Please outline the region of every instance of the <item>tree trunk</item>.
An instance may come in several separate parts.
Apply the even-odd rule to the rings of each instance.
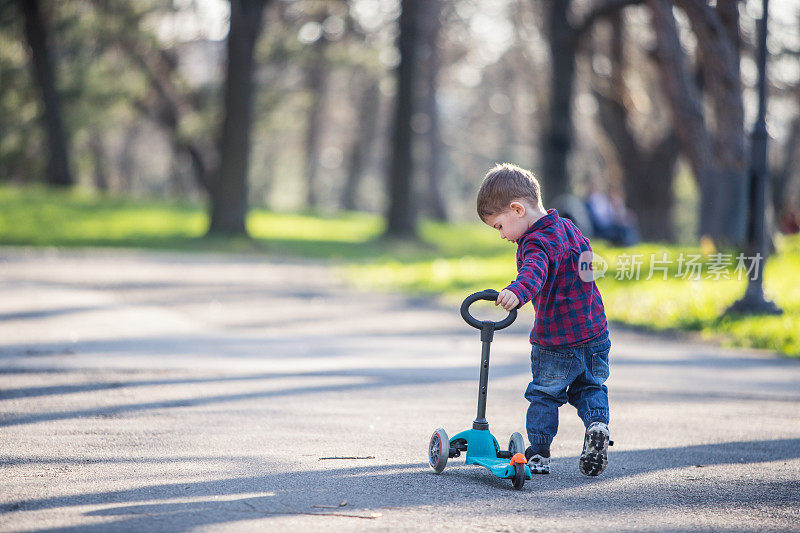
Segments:
[[[576,45],[574,31],[568,19],[571,0],[550,0],[548,41],[551,59],[551,77],[549,101],[549,115],[541,149],[543,160],[542,172],[543,194],[546,198],[553,199],[569,191],[570,187],[567,172],[567,161],[571,148],[573,135],[572,98],[575,74],[575,63]]]
[[[252,117],[254,54],[255,44],[261,30],[263,9],[269,0],[231,0],[230,28],[228,38],[227,72],[224,90],[224,116],[220,142],[220,165],[212,185],[210,234],[246,235],[245,219],[247,212],[247,178],[250,144],[250,128]]]
[[[798,148],[800,148],[800,116],[795,116],[789,128],[789,132],[783,145],[783,152],[780,163],[769,175],[770,181],[771,200],[774,211],[778,216],[789,210],[798,208],[800,188],[800,174],[797,170]]]
[[[411,119],[415,110],[414,88],[418,74],[417,70],[419,12],[421,7],[422,0],[402,0],[399,25],[398,46],[401,58],[397,70],[397,91],[391,150],[392,150],[388,184],[389,201],[386,234],[390,236],[408,238],[416,237],[416,215],[412,199],[413,186],[412,139]]]
[[[356,95],[357,100],[358,116],[357,133],[349,152],[347,174],[345,183],[340,200],[340,205],[343,210],[355,210],[358,206],[358,189],[362,178],[367,157],[371,150],[377,131],[380,97],[379,80],[369,74],[363,74],[365,88]]]
[[[88,145],[94,161],[93,175],[94,179],[94,186],[98,191],[105,192],[109,191],[109,183],[108,176],[105,153],[101,136],[101,132],[96,128],[92,128],[89,135]]]
[[[549,0],[547,34],[551,68],[549,106],[546,129],[541,138],[543,197],[551,199],[570,192],[572,188],[567,170],[568,160],[572,147],[574,131],[572,104],[575,79],[575,59],[580,41],[589,31],[597,20],[631,5],[638,4],[643,0],[606,0],[602,2],[592,2],[591,8],[580,23],[573,25],[569,19],[572,0]]]
[[[323,34],[313,45],[312,58],[308,71],[307,87],[311,97],[311,103],[308,115],[305,144],[306,156],[306,177],[307,181],[306,200],[307,206],[312,209],[318,207],[318,178],[320,150],[324,112],[324,104],[328,73],[328,69],[324,56],[327,40]]]
[[[132,192],[136,178],[135,144],[139,134],[139,126],[136,122],[125,127],[119,158],[119,190],[123,192]]]
[[[636,134],[629,127],[627,103],[629,98],[624,75],[624,26],[621,15],[618,11],[608,15],[612,26],[612,39],[610,48],[611,70],[610,81],[595,75],[593,81],[595,97],[598,103],[598,119],[613,150],[628,207],[636,214],[640,233],[643,239],[649,241],[669,241],[673,239],[672,219],[674,170],[678,155],[678,145],[674,135],[670,134],[649,149],[641,145]]]
[[[263,174],[261,178],[262,186],[260,193],[257,197],[259,204],[268,208],[272,205],[272,192],[275,187],[276,177],[276,168],[279,157],[280,147],[275,143],[271,143],[266,146],[262,161]]]
[[[442,139],[438,103],[438,76],[441,64],[439,44],[441,0],[428,0],[425,4],[425,12],[422,20],[426,55],[424,65],[425,70],[424,91],[424,107],[430,121],[430,127],[426,134],[428,147],[427,160],[427,186],[426,209],[432,218],[441,221],[447,221],[448,217],[441,184],[444,176],[444,156],[446,149]]]
[[[713,110],[714,124],[712,142],[715,175],[719,177],[708,189],[718,203],[719,208],[709,212],[710,218],[706,226],[707,231],[714,240],[723,245],[743,246],[746,238],[748,214],[748,159],[744,126],[744,114],[740,73],[738,7],[733,0],[719,0],[716,9],[711,8],[705,0],[677,0],[677,5],[688,15],[693,31],[696,35],[706,89]]]
[[[701,235],[709,236],[722,246],[742,246],[746,237],[747,205],[747,180],[742,98],[739,71],[738,46],[731,36],[739,27],[724,27],[722,20],[729,24],[735,19],[730,5],[717,6],[723,14],[722,18],[702,0],[677,0],[678,5],[687,13],[697,40],[703,79],[713,111],[715,126],[712,134],[706,124],[701,93],[689,74],[679,39],[671,3],[666,0],[648,0],[658,43],[657,57],[666,93],[672,109],[674,127],[682,148],[693,170],[700,189],[699,215]]]
[[[70,169],[69,158],[69,139],[62,121],[60,97],[57,90],[53,62],[47,40],[48,36],[46,25],[41,13],[39,0],[17,0],[24,17],[24,25],[26,37],[31,50],[32,64],[35,78],[42,91],[42,99],[44,110],[44,124],[46,131],[49,158],[48,163],[48,183],[57,186],[72,186],[74,182]]]
[[[629,207],[636,214],[640,233],[643,239],[649,241],[672,241],[674,237],[674,230],[672,221],[674,201],[673,187],[676,165],[679,152],[677,139],[671,134],[664,138],[638,160],[640,165],[637,175],[625,181],[625,189]]]
[[[710,134],[706,128],[702,97],[686,65],[686,59],[679,38],[671,2],[664,0],[647,0],[652,12],[652,18],[657,40],[657,49],[654,56],[661,75],[662,84],[673,115],[673,128],[681,146],[682,151],[687,158],[697,181],[700,191],[699,214],[701,235],[714,233],[713,221],[717,210],[723,207],[715,195],[718,176],[712,161],[712,150]]]

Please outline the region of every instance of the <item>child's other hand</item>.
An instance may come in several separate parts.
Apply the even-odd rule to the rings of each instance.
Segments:
[[[511,291],[507,289],[503,289],[499,294],[495,303],[495,305],[499,305],[503,307],[506,311],[510,311],[516,308],[519,303],[519,301],[515,294]]]

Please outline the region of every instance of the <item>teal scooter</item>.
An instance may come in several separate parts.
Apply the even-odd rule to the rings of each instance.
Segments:
[[[513,323],[517,315],[516,310],[512,310],[506,318],[499,322],[479,321],[469,313],[469,307],[475,302],[481,300],[495,301],[499,293],[492,288],[469,295],[463,302],[460,311],[463,318],[469,325],[481,330],[482,349],[477,416],[471,429],[463,431],[448,439],[447,433],[441,427],[435,430],[429,442],[429,464],[435,473],[441,473],[445,468],[448,458],[459,457],[462,452],[466,452],[465,464],[475,464],[485,467],[498,477],[512,480],[513,487],[518,490],[522,489],[526,479],[531,479],[531,473],[524,455],[524,441],[522,435],[516,432],[511,435],[507,450],[501,450],[498,442],[489,430],[489,425],[485,417],[490,347],[493,337],[494,331],[506,328]]]

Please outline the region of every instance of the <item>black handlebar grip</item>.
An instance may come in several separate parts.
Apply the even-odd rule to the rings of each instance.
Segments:
[[[471,294],[462,303],[460,310],[462,318],[471,326],[477,329],[483,329],[483,321],[479,321],[469,313],[469,307],[475,302],[480,300],[495,301],[499,293],[493,289],[487,289],[482,291]],[[515,309],[510,311],[508,316],[500,322],[493,322],[494,330],[499,330],[507,327],[513,323],[517,316],[517,310]]]

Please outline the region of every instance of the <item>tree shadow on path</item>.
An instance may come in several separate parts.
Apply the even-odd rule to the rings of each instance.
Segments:
[[[615,452],[609,471],[597,478],[586,478],[577,472],[577,457],[554,458],[554,474],[530,479],[522,492],[513,491],[508,480],[499,480],[480,467],[452,464],[439,476],[432,474],[424,463],[388,464],[234,477],[210,481],[158,484],[123,490],[17,501],[0,506],[2,513],[54,509],[64,512],[74,506],[103,506],[85,516],[113,517],[114,521],[61,528],[53,531],[148,530],[184,531],[208,525],[292,515],[319,515],[331,520],[373,519],[373,513],[383,513],[383,527],[390,527],[392,513],[422,507],[453,511],[453,505],[480,509],[481,518],[503,517],[518,511],[553,517],[561,513],[639,511],[651,513],[685,504],[697,512],[725,507],[770,506],[778,520],[796,513],[800,497],[800,480],[783,482],[767,479],[739,479],[723,483],[698,473],[719,466],[797,460],[800,456],[800,439],[746,441]],[[675,469],[686,470],[679,482],[661,472]],[[346,499],[346,507],[332,509],[315,506],[334,506]]]

